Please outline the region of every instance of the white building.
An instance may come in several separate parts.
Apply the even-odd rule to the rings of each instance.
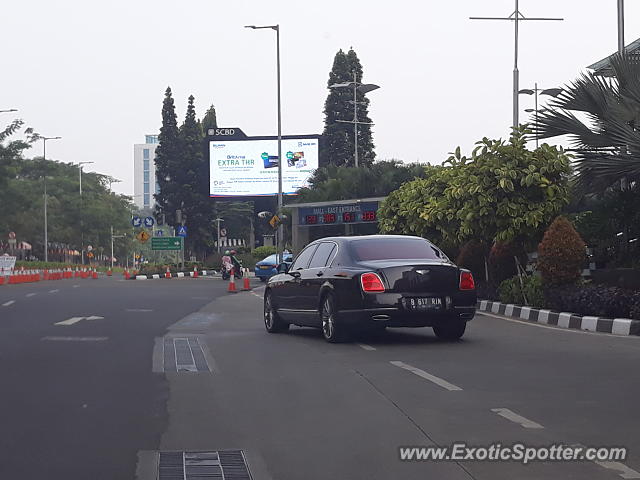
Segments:
[[[158,145],[158,135],[145,135],[145,144],[134,144],[134,195],[133,199],[136,206],[141,209],[143,208],[147,209],[155,207],[155,200],[153,195],[159,191],[159,187],[156,180],[155,165],[155,152]]]

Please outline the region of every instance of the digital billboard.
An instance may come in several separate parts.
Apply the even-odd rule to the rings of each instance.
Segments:
[[[209,141],[210,157],[210,196],[216,197],[275,195],[278,189],[278,148],[276,139],[265,139],[229,140],[213,140]],[[282,156],[284,157],[282,173],[283,194],[294,194],[299,188],[306,187],[311,176],[318,167],[318,138],[282,138]]]

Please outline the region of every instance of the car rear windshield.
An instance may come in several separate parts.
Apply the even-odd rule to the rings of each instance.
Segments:
[[[362,261],[405,259],[447,260],[446,256],[428,242],[420,239],[402,238],[379,238],[377,239],[369,239],[357,240],[352,242],[352,251],[356,260]]]

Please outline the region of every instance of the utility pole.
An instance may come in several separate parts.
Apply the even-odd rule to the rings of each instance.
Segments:
[[[519,11],[519,0],[515,0],[515,11],[508,17],[468,17],[473,20],[506,20],[514,22],[514,58],[513,81],[513,86],[512,90],[513,100],[512,127],[517,128],[519,125],[519,100],[518,96],[519,88],[518,51],[519,39],[519,21],[560,21],[564,20],[563,18],[547,17],[526,17]]]
[[[114,265],[114,239],[119,238],[123,238],[127,236],[125,234],[119,235],[114,235],[113,225],[110,229],[111,233],[111,259],[110,261],[111,265],[111,269],[113,269]],[[128,254],[127,256],[127,264],[128,262]]]

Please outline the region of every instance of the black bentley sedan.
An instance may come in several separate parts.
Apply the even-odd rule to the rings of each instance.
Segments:
[[[373,235],[368,236],[334,237],[315,240],[299,253],[290,266],[283,264],[279,269],[280,273],[269,279],[264,296],[264,320],[267,331],[273,333],[285,331],[291,324],[321,328],[324,338],[330,342],[346,341],[350,332],[359,329],[383,329],[387,327],[432,327],[437,337],[448,340],[459,339],[465,333],[466,322],[474,318],[476,301],[475,283],[471,272],[454,265],[441,250],[424,238],[394,235]]]

